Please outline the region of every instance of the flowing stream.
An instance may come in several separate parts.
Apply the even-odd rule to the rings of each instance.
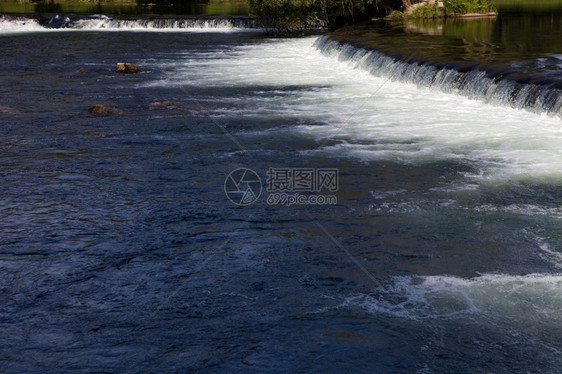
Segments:
[[[353,42],[351,34],[270,40],[246,18],[119,20],[105,16],[52,18],[45,21],[5,15],[0,20],[0,340],[0,371],[5,373],[38,372],[280,372],[557,373],[562,365],[562,135],[559,51],[536,52],[529,61],[500,58],[475,65],[465,58],[431,61],[401,50],[394,54],[363,41]],[[336,185],[300,193],[317,199],[284,201],[275,191],[295,195],[295,191],[272,186],[287,170],[305,172],[338,171]],[[247,204],[235,204],[228,192],[229,174],[242,167],[254,172],[262,188]],[[132,76],[114,73],[116,62],[133,62],[147,71]],[[542,57],[548,64],[516,75],[509,61],[529,66]],[[110,114],[92,114],[87,109],[103,104]],[[458,47],[457,39],[449,39],[451,50]],[[445,39],[433,39],[442,48]]]

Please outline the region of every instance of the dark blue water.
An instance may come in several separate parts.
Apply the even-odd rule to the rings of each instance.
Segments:
[[[271,40],[256,32],[239,30],[99,31],[41,31],[0,34],[0,371],[8,373],[35,372],[400,372],[427,373],[476,372],[512,373],[527,372],[556,373],[562,365],[562,294],[560,218],[559,119],[499,105],[495,106],[398,82],[386,82],[322,53],[314,44],[317,38]],[[337,205],[268,205],[267,174],[268,169],[338,169]],[[225,180],[238,167],[254,170],[264,183],[261,197],[250,205],[235,205],[224,192]],[[493,117],[497,131],[459,141],[447,126],[457,122],[468,132],[479,132]],[[148,71],[133,75],[119,75],[113,71],[117,62],[134,62]],[[413,110],[399,111],[411,94],[420,101]],[[87,109],[101,103],[110,114],[92,114]],[[529,136],[527,124],[534,126],[532,144],[520,143]]]

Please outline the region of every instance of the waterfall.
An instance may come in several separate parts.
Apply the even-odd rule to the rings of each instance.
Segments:
[[[44,26],[48,27],[91,30],[104,29],[124,30],[133,29],[155,29],[159,30],[166,29],[226,29],[239,28],[244,29],[256,27],[253,19],[248,17],[212,17],[190,18],[150,18],[120,19],[102,15],[85,18],[74,19],[58,17],[54,17]]]
[[[136,18],[124,19],[111,17],[104,15],[98,15],[82,17],[63,15],[32,17],[0,15],[0,32],[23,32],[59,29],[72,30],[119,30],[123,31],[132,30],[154,30],[159,31],[172,30],[223,30],[246,29],[254,29],[258,27],[254,19],[249,17],[202,17],[196,18],[188,17],[182,18],[178,17],[168,18]]]
[[[536,82],[529,78],[525,81],[511,79],[507,77],[512,71],[503,72],[479,67],[459,69],[452,65],[442,65],[429,62],[422,62],[392,57],[374,50],[368,50],[332,40],[329,36],[320,36],[314,45],[324,54],[352,64],[356,68],[365,70],[376,76],[385,77],[394,81],[410,82],[415,84],[419,87],[433,87],[449,93],[456,93],[467,96],[472,99],[483,101],[487,103],[507,105],[537,113],[545,113],[555,116],[562,116],[562,85],[558,82],[544,80]]]

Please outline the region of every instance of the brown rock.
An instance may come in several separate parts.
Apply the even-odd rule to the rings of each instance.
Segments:
[[[131,63],[117,63],[116,67],[115,72],[125,74],[133,74],[142,72],[146,71],[144,70],[138,66]]]
[[[107,107],[103,105],[99,104],[89,108],[88,111],[93,114],[108,114],[110,113]]]

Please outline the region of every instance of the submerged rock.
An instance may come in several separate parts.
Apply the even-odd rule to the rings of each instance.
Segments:
[[[13,109],[7,106],[1,105],[0,106],[0,115],[7,114],[11,114],[15,111]]]
[[[166,108],[171,109],[175,109],[181,106],[180,105],[180,104],[176,102],[170,101],[157,101],[159,102],[154,102],[149,104],[149,108],[150,110],[159,109],[164,109]]]
[[[93,114],[110,114],[110,113],[109,109],[106,106],[99,104],[89,108],[88,111]]]
[[[133,74],[138,73],[146,71],[134,64],[130,63],[117,63],[116,67],[115,72],[125,74]]]
[[[97,104],[87,109],[89,112],[93,114],[112,115],[116,115],[125,114],[125,112],[115,107],[108,107],[104,105],[100,104]]]

